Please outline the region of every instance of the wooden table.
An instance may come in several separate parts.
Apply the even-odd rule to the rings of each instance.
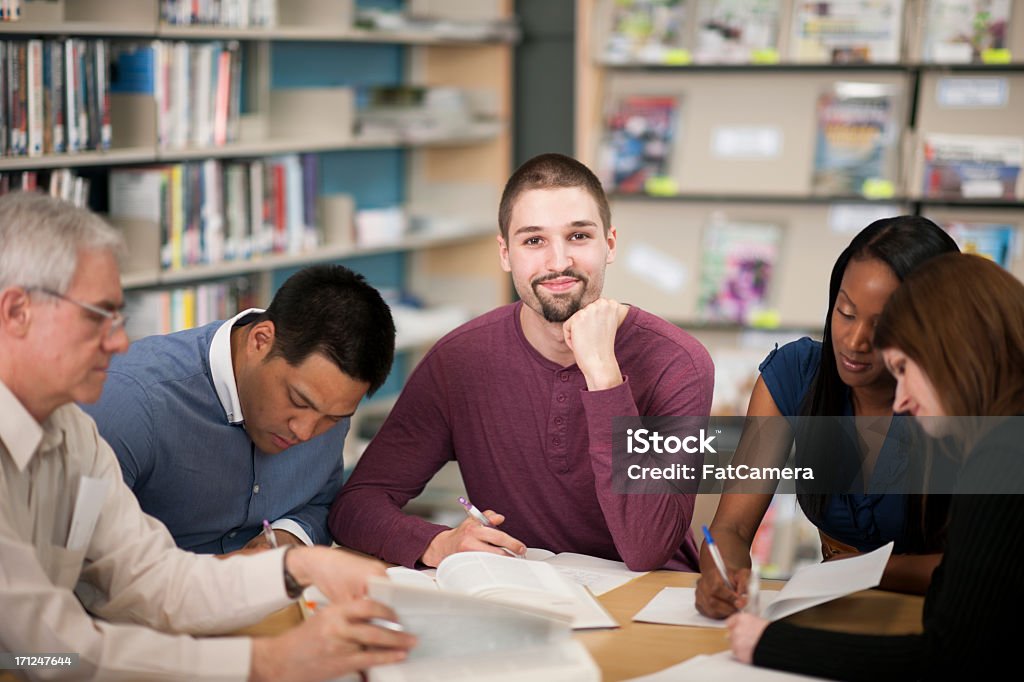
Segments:
[[[631,622],[632,617],[664,587],[693,587],[699,575],[660,570],[646,575],[600,597],[600,601],[622,626],[618,629],[585,631],[575,635],[587,648],[600,668],[605,682],[613,682],[655,672],[700,654],[710,654],[729,649],[724,630]],[[875,634],[904,634],[920,632],[923,598],[874,590],[868,590],[806,610],[786,619],[790,623],[828,629]],[[291,606],[269,616],[259,623],[240,632],[255,636],[275,634],[296,624],[302,619],[298,606]],[[762,589],[779,589],[785,584],[777,581],[762,581]]]
[[[580,632],[576,636],[587,648],[601,669],[605,682],[613,682],[655,672],[700,654],[710,654],[729,649],[724,630],[631,622],[632,617],[664,587],[693,587],[699,575],[658,570],[600,597],[602,603],[621,625],[620,629]],[[813,608],[790,617],[787,621],[795,624],[854,632],[881,634],[903,634],[920,632],[923,598],[869,590]],[[762,589],[779,589],[785,584],[777,581],[762,581]]]

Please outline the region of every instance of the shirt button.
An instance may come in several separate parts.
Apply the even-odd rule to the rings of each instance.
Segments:
[[[565,422],[564,418],[560,417],[556,417],[554,421],[556,425],[561,425]]]
[[[258,494],[260,490],[260,486],[259,484],[255,484],[253,488],[253,493]]]
[[[566,398],[565,394],[559,394],[557,397],[557,401],[561,403],[565,402]]]
[[[237,534],[237,532],[232,532],[228,534],[229,539],[230,538],[234,538]]]
[[[557,446],[558,445],[560,445],[561,441],[558,437],[556,437],[552,439],[552,443]]]
[[[563,382],[567,382],[569,379],[569,374],[566,372],[564,372],[560,374],[560,380]]]

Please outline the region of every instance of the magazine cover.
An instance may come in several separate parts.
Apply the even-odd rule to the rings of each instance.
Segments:
[[[769,308],[770,289],[776,264],[778,260],[781,226],[769,223],[729,221],[713,221],[705,230],[701,278],[701,291],[698,305],[699,315],[703,321],[749,324],[755,315]]]
[[[755,54],[777,49],[780,0],[700,0],[698,8],[698,28],[695,61],[703,63],[751,63]]]
[[[641,193],[645,191],[648,180],[669,175],[673,139],[676,134],[678,98],[671,96],[655,96],[631,95],[621,99],[607,117],[599,165],[602,183],[608,192]]]
[[[687,0],[607,0],[611,13],[611,23],[603,57],[607,63],[637,63],[660,64],[672,62],[674,55],[686,50],[685,39]]]
[[[955,199],[991,199],[1014,200],[1018,197],[1018,184],[1024,152],[1024,138],[968,135],[931,134],[926,136],[924,142],[924,196],[930,198]]]
[[[1008,268],[1013,252],[1017,226],[1010,224],[964,222],[951,222],[944,226],[957,243],[962,252],[983,256],[995,262],[1004,268]]]
[[[1011,0],[932,0],[926,4],[927,9],[922,59],[926,62],[947,63],[977,63],[982,61],[982,56],[986,50],[1007,48],[1007,33],[1012,5]]]
[[[817,125],[812,183],[812,193],[822,195],[864,195],[866,183],[885,182],[892,184],[896,178],[896,155],[899,127],[897,123],[894,88],[883,84],[865,83],[839,83],[819,96],[816,106]]]
[[[797,0],[793,7],[791,57],[794,62],[847,64],[854,63],[894,63],[899,61],[904,4],[902,0],[849,0],[813,1]]]

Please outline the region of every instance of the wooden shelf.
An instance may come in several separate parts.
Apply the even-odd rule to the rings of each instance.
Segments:
[[[353,245],[326,245],[312,252],[296,254],[271,254],[247,260],[222,262],[216,264],[189,266],[179,270],[127,273],[122,273],[122,287],[127,290],[163,286],[223,278],[278,269],[298,267],[310,264],[361,256],[431,248],[470,240],[489,235],[496,229],[491,226],[480,227],[447,234],[411,235],[397,242],[369,247]]]
[[[216,158],[238,158],[268,156],[290,153],[339,151],[353,149],[423,148],[468,145],[493,139],[502,134],[508,126],[502,122],[483,122],[452,135],[440,134],[431,136],[385,135],[357,136],[342,140],[310,139],[285,139],[234,143],[218,147],[158,150],[152,147],[140,147],[36,156],[0,157],[0,171],[93,166],[108,166],[183,161]]]
[[[835,196],[813,195],[732,194],[681,193],[673,195],[654,195],[639,193],[610,193],[608,198],[617,201],[687,202],[716,202],[754,204],[758,203],[785,204],[793,203],[808,204],[864,203],[869,204],[906,204],[921,200],[900,196],[874,199],[856,195]]]
[[[8,35],[16,37],[53,36],[127,37],[201,41],[206,40],[342,42],[387,44],[472,46],[481,44],[510,43],[516,40],[501,34],[462,36],[452,33],[409,30],[405,31],[375,31],[351,28],[340,28],[309,26],[281,26],[270,28],[239,28],[215,26],[190,26],[156,25],[144,22],[126,23],[69,22],[45,23],[26,22],[0,22],[0,36]]]

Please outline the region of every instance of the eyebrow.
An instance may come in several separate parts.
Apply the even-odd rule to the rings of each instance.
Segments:
[[[591,220],[583,219],[578,220],[574,220],[565,227],[576,229],[585,228],[597,228],[597,224]],[[531,225],[518,228],[512,233],[516,235],[534,233],[542,231],[546,228],[541,226]]]
[[[340,419],[353,416],[355,411],[346,414],[336,415],[327,414],[312,400],[298,388],[293,385],[288,386],[296,395],[299,399],[316,412],[333,419]]]

